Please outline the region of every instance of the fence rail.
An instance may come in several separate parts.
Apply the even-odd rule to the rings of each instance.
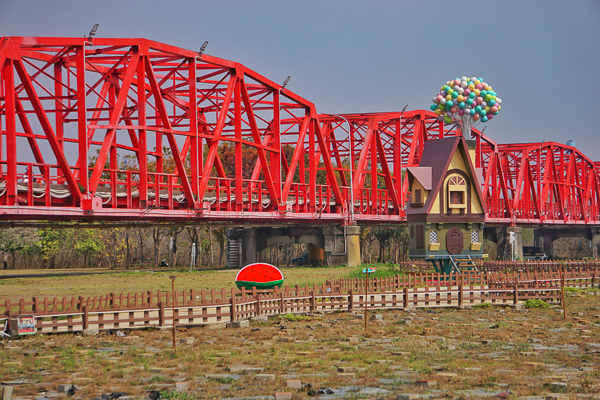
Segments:
[[[327,282],[322,285],[286,287],[272,290],[211,290],[155,291],[121,294],[111,293],[105,296],[20,299],[17,303],[7,299],[0,307],[0,321],[5,321],[19,315],[31,315],[35,317],[37,333],[76,331],[93,328],[99,330],[170,326],[174,323],[179,326],[222,323],[259,316],[342,310],[363,310],[366,302],[369,308],[378,309],[420,307],[471,306],[483,303],[498,304],[516,304],[527,299],[560,300],[562,279],[565,286],[584,287],[596,285],[596,268],[578,267],[568,269],[546,269],[542,272],[529,271],[493,272],[483,272],[471,271],[460,274],[417,273],[403,276],[370,279],[366,288],[365,279],[345,279]]]

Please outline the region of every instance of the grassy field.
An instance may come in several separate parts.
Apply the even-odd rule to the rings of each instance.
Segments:
[[[401,393],[420,394],[425,398],[468,399],[489,398],[510,389],[510,399],[525,396],[546,396],[550,393],[558,393],[565,399],[585,398],[597,399],[600,392],[600,334],[598,320],[600,298],[595,290],[578,291],[567,292],[568,318],[563,320],[558,307],[519,309],[500,307],[479,307],[464,309],[428,309],[380,311],[382,321],[370,322],[368,330],[364,331],[364,321],[347,312],[269,317],[267,322],[252,321],[250,327],[233,329],[222,326],[179,328],[177,351],[172,350],[171,329],[126,331],[126,338],[106,332],[91,336],[76,334],[39,335],[12,340],[0,339],[0,368],[2,381],[13,385],[15,395],[22,399],[66,396],[58,392],[60,384],[73,384],[78,388],[73,399],[89,399],[121,392],[138,399],[147,399],[151,390],[162,392],[163,398],[183,399],[204,398],[243,398],[274,395],[279,392],[290,392],[292,400],[318,398],[320,393],[347,399],[375,398],[391,400]]]
[[[44,297],[105,295],[109,293],[122,293],[163,290],[171,290],[171,281],[169,276],[176,275],[176,289],[229,289],[233,287],[237,270],[210,270],[189,272],[188,270],[155,272],[141,270],[78,276],[36,277],[5,279],[0,279],[0,300],[9,298],[13,300],[35,296]],[[327,268],[295,267],[293,268],[281,268],[285,279],[284,284],[288,286],[322,284],[328,279],[334,279],[350,277],[365,277],[360,271],[364,267],[356,268],[333,267]],[[25,274],[46,273],[81,272],[90,272],[90,270],[23,270]],[[398,267],[384,266],[378,266],[378,273],[374,276],[386,276],[393,272],[398,273]],[[22,270],[0,271],[0,275],[22,274]]]

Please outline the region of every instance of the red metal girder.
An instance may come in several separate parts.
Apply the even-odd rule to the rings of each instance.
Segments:
[[[282,200],[286,202],[292,184],[294,176],[298,163],[299,159],[304,160],[304,150],[303,146],[308,129],[310,121],[310,117],[307,110],[307,114],[304,119],[299,131],[297,143],[289,167],[287,175],[285,181],[282,193]],[[303,183],[304,177],[304,172],[301,168],[300,175],[300,182]]]
[[[121,90],[115,104],[110,120],[109,125],[114,126],[118,125],[124,105],[125,106],[129,89],[133,81],[139,59],[139,52],[135,49],[129,66],[123,79]],[[113,127],[107,130],[104,141],[97,158],[96,163],[89,184],[89,190],[92,195],[95,194],[99,184],[105,162],[107,158],[109,149],[116,134],[116,129]]]
[[[204,164],[203,171],[198,191],[198,198],[203,199],[213,165],[219,143],[220,138],[222,134],[225,121],[232,98],[233,93],[236,85],[237,77],[235,73],[232,73],[228,85],[228,89],[222,104],[221,112],[219,115],[215,129],[213,134],[212,141],[209,145],[208,153]]]
[[[57,161],[68,184],[72,196],[75,201],[75,205],[80,203],[81,193],[66,159],[60,147],[58,140],[54,134],[52,127],[34,88],[28,74],[20,60],[14,60],[15,71],[16,70],[35,111],[41,125],[46,134]]]
[[[168,129],[165,133],[167,137],[176,166],[177,174],[180,178],[184,193],[188,203],[188,207],[192,209],[196,208],[196,201],[192,192],[191,187],[175,137],[173,133],[170,119],[165,106],[160,95],[160,88],[147,57],[143,60],[146,64],[146,74],[150,84],[160,116],[162,120],[162,124]],[[129,68],[134,71],[137,66],[132,64]],[[126,80],[128,76],[126,75]]]

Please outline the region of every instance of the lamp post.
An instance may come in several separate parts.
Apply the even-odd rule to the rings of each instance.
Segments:
[[[176,300],[175,287],[174,283],[177,276],[173,275],[169,277],[172,281],[172,324],[173,322],[172,329],[172,340],[173,350],[175,351],[176,347],[175,336],[175,302]]]

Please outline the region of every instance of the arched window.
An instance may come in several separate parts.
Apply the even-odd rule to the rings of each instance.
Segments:
[[[465,209],[467,200],[467,185],[465,180],[462,176],[454,174],[456,175],[451,175],[447,182],[448,204],[448,209]]]
[[[429,236],[429,242],[432,243],[438,243],[438,235],[437,231],[430,231]]]

